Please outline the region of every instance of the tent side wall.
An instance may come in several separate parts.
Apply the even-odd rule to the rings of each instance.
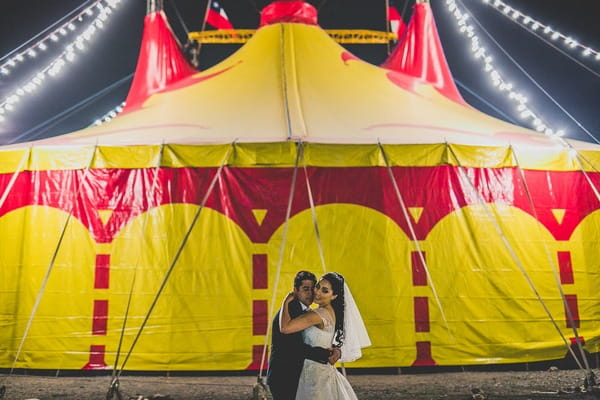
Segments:
[[[125,323],[123,353],[128,351],[169,269],[174,267],[126,367],[133,370],[241,370],[258,368],[270,314],[288,292],[296,270],[338,271],[346,277],[363,316],[373,344],[352,367],[507,363],[562,358],[576,328],[589,353],[600,350],[600,300],[595,289],[600,285],[600,265],[596,255],[600,234],[599,173],[577,170],[580,162],[593,171],[597,153],[574,156],[568,152],[528,153],[517,149],[438,145],[303,145],[287,142],[205,146],[90,147],[79,149],[35,149],[2,153],[4,170],[0,178],[0,286],[0,366],[23,368],[98,369],[113,366],[130,293],[133,301]],[[296,164],[297,176],[287,234],[284,238],[285,217]],[[559,287],[563,290],[572,319],[568,318]],[[320,243],[315,233],[313,210],[319,227]],[[277,265],[282,264],[278,284],[275,288]],[[40,306],[32,313],[37,298]]]

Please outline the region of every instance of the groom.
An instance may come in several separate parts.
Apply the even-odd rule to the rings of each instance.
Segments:
[[[304,344],[301,332],[286,335],[281,333],[279,323],[279,317],[281,310],[279,310],[272,321],[272,337],[271,352],[267,375],[267,383],[270,388],[274,400],[291,400],[295,398],[299,380],[305,358],[325,364],[329,362],[334,365],[341,356],[340,349],[336,348],[327,349],[318,347],[314,347]],[[295,275],[293,292],[296,298],[289,305],[290,314],[293,319],[308,310],[313,301],[316,279],[315,275],[307,271],[300,271]]]

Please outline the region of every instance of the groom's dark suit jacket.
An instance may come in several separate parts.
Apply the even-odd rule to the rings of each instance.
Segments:
[[[273,395],[274,400],[294,400],[299,379],[305,358],[323,363],[327,362],[329,355],[329,350],[318,347],[314,347],[304,344],[301,332],[290,334],[281,334],[279,327],[279,315],[282,310],[279,310],[272,322],[272,340],[271,351],[267,375],[267,382]],[[296,299],[289,304],[290,317],[294,318],[298,316],[303,312],[299,301]]]

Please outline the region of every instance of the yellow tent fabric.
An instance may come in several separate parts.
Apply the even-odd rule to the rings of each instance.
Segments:
[[[107,124],[40,141],[0,148],[0,366],[26,368],[94,369],[114,367],[123,320],[127,319],[123,349],[129,349],[169,268],[174,267],[126,368],[141,370],[237,370],[258,368],[270,313],[289,290],[294,273],[300,269],[339,271],[346,277],[364,317],[373,344],[352,367],[502,363],[561,358],[577,336],[588,351],[598,351],[600,332],[599,266],[595,255],[600,241],[598,184],[599,146],[575,141],[564,142],[506,123],[446,99],[426,83],[360,61],[332,41],[319,27],[300,24],[275,24],[261,28],[245,46],[223,62],[154,94],[142,105]],[[285,211],[293,191],[291,217],[286,221]],[[280,284],[275,288],[277,265],[281,264]],[[319,225],[320,243],[315,236],[315,219]],[[299,177],[292,192],[294,171]],[[327,265],[321,266],[321,247]],[[126,314],[130,294],[133,306]]]

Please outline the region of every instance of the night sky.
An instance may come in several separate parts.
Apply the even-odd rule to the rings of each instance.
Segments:
[[[84,128],[125,99],[136,64],[146,6],[145,0],[123,0],[83,52],[77,52],[76,61],[66,66],[58,76],[47,78],[35,92],[22,98],[13,111],[3,114],[5,120],[0,123],[0,144],[39,139]],[[600,61],[580,56],[581,51],[573,51],[559,42],[553,43],[587,68],[570,59],[517,25],[481,0],[456,0],[472,13],[471,23],[503,76],[528,97],[530,106],[553,128],[566,130],[566,137],[589,141],[594,140],[547,98],[549,94],[580,124],[600,141]],[[453,74],[467,102],[487,113],[515,122],[522,123],[514,104],[507,101],[505,95],[493,87],[479,62],[470,53],[470,40],[458,32],[454,17],[449,14],[444,0],[431,0],[441,40]],[[85,2],[80,0],[3,0],[0,15],[0,58],[4,56]],[[528,0],[524,1],[504,0],[519,10],[594,49],[600,51],[600,25],[597,20],[600,14],[597,8],[592,8],[593,0]],[[385,30],[385,0],[315,0],[310,2],[319,7],[319,23],[326,29],[364,29]],[[58,55],[74,35],[69,35],[33,58],[27,57],[10,75],[0,75],[0,103],[21,84]],[[186,35],[178,13],[189,30],[200,30],[206,0],[164,0],[166,13],[179,39],[184,43]],[[258,11],[271,1],[264,0],[220,0],[235,28],[256,28],[259,18]],[[203,45],[200,69],[208,68],[237,49],[238,45]],[[387,45],[351,45],[347,48],[359,57],[374,64],[381,64],[387,56]],[[494,39],[547,93],[540,90],[516,67],[475,23],[475,18]],[[390,0],[408,20],[415,0]],[[101,96],[93,96],[114,83],[114,88]],[[90,97],[94,99],[84,107],[75,107]],[[86,24],[79,24],[77,31],[85,29]],[[66,112],[72,108],[77,112]]]

